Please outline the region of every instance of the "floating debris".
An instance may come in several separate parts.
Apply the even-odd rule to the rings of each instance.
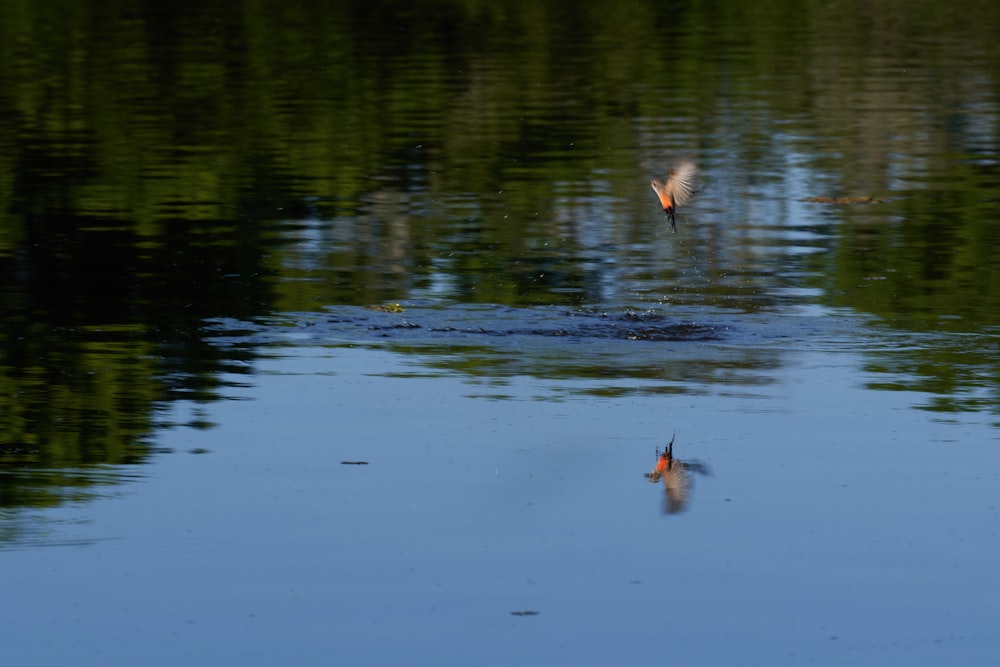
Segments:
[[[365,306],[367,309],[381,312],[394,313],[401,313],[405,312],[405,308],[398,303],[391,303],[387,304],[374,304]]]
[[[511,611],[510,614],[516,616],[534,616],[539,614],[539,611],[529,610],[518,610],[514,611]]]
[[[342,466],[343,465],[369,465],[369,461],[341,461]]]

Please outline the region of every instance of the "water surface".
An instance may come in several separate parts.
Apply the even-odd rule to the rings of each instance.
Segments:
[[[0,618],[0,647],[21,665],[77,661],[219,664],[432,662],[436,664],[615,663],[673,658],[691,663],[986,664],[1000,647],[995,637],[1000,310],[997,36],[1000,11],[988,4],[701,4],[444,3],[226,8],[180,4],[6,3],[0,15],[0,381],[5,385],[0,458],[0,553],[10,601]],[[700,165],[699,193],[671,233],[648,182],[684,156]],[[664,485],[643,478],[672,436],[676,461],[690,463],[685,511],[670,514]]]

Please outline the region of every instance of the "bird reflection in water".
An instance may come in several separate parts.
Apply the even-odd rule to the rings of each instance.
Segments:
[[[656,451],[657,461],[653,470],[644,476],[652,483],[662,481],[665,488],[665,500],[664,511],[668,514],[676,514],[685,510],[689,501],[691,486],[691,474],[710,475],[709,467],[700,461],[692,460],[682,461],[673,457],[673,448],[676,432],[663,452]]]

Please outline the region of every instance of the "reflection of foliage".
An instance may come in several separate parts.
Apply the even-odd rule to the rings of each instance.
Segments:
[[[218,357],[237,358],[244,355],[237,351],[224,351],[203,342],[204,353],[193,357],[191,346],[185,351],[186,361],[177,360],[173,371],[168,357],[162,354],[165,348],[137,326],[45,329],[36,324],[29,335],[0,335],[0,350],[4,364],[0,365],[0,507],[47,506],[89,498],[93,487],[121,482],[124,474],[108,465],[143,463],[151,453],[150,442],[154,428],[166,425],[156,421],[159,406],[172,399],[207,400],[216,397],[222,383],[218,378],[220,370],[239,371],[239,367],[224,367]]]
[[[0,400],[4,406],[3,433],[0,437],[0,457],[5,463],[43,467],[134,461],[141,453],[140,440],[150,429],[150,407],[157,397],[149,378],[155,374],[154,356],[148,353],[150,344],[142,341],[86,341],[60,344],[50,337],[32,341],[22,353],[21,364],[11,365],[9,360],[0,379],[4,387]]]
[[[908,341],[893,350],[883,350],[865,366],[865,371],[880,374],[884,379],[867,383],[869,387],[875,389],[924,393],[932,397],[918,406],[931,411],[948,413],[961,412],[987,412],[1000,415],[1000,365],[983,363],[984,359],[996,360],[1000,355],[1000,339],[996,336],[968,335],[914,345]]]
[[[186,236],[197,245],[240,254],[224,270],[296,273],[292,249],[280,249],[255,225],[270,217],[332,219],[305,280],[274,285],[279,310],[308,310],[321,302],[369,303],[396,298],[409,289],[430,289],[441,268],[453,276],[452,293],[480,302],[527,304],[596,294],[587,250],[604,239],[590,237],[580,220],[597,216],[621,225],[614,241],[627,244],[638,232],[625,221],[652,207],[633,200],[634,186],[669,153],[724,154],[727,176],[738,189],[752,191],[781,179],[766,167],[791,149],[809,156],[819,178],[809,195],[879,194],[896,189],[899,170],[920,168],[928,181],[950,173],[949,163],[983,145],[976,117],[989,103],[989,81],[1000,51],[994,35],[1000,12],[994,3],[955,2],[916,8],[890,3],[723,2],[677,7],[664,3],[488,3],[459,1],[215,6],[183,3],[131,11],[98,3],[5,3],[0,15],[1,108],[5,135],[27,138],[0,154],[0,198],[25,197],[13,174],[46,164],[64,205],[96,215],[119,210],[151,255],[177,259],[178,248],[159,245],[182,227],[198,223]],[[0,224],[0,252],[18,246],[26,222],[15,216]],[[962,195],[975,200],[991,183],[967,183]],[[751,213],[734,205],[730,217],[753,222]],[[273,253],[261,262],[262,246]]]
[[[827,275],[825,289],[829,303],[871,313],[887,325],[909,333],[910,338],[900,341],[899,349],[875,351],[868,369],[888,375],[870,387],[930,392],[934,397],[924,408],[946,412],[986,410],[1000,414],[1000,395],[996,390],[1000,376],[1000,348],[996,342],[1000,321],[1000,265],[993,256],[993,215],[983,210],[981,216],[972,214],[978,207],[953,201],[964,197],[954,192],[918,192],[900,201],[888,204],[878,213],[853,214],[840,235],[840,248]]]
[[[836,255],[837,265],[830,274],[836,282],[827,289],[832,303],[874,313],[893,325],[920,331],[929,330],[972,332],[1000,325],[1000,264],[993,257],[993,242],[986,212],[980,218],[968,214],[974,208],[947,202],[942,198],[914,194],[911,198],[886,206],[881,214],[853,215],[854,224],[845,228],[841,234],[842,251]]]

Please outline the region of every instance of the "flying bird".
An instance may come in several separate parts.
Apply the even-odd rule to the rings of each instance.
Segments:
[[[652,179],[651,186],[656,193],[664,210],[671,224],[672,230],[676,233],[675,212],[677,207],[690,201],[696,193],[694,188],[697,169],[693,162],[686,160],[676,165],[668,174],[664,182],[657,179]]]

